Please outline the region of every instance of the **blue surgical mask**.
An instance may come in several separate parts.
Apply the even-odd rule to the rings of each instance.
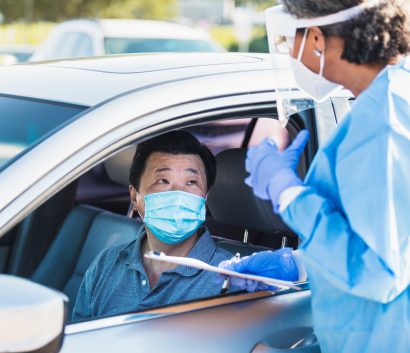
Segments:
[[[206,212],[205,204],[206,199],[191,193],[180,191],[168,191],[149,194],[144,196],[145,204],[145,215],[143,220],[145,224],[159,241],[169,244],[177,244],[194,234],[205,220]]]

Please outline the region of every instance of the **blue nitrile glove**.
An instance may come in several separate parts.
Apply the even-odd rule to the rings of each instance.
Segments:
[[[281,280],[292,281],[297,281],[299,277],[297,266],[293,259],[291,248],[283,248],[275,251],[264,251],[239,259],[235,257],[230,260],[226,260],[221,262],[218,267],[238,272],[268,277]],[[230,285],[252,292],[260,290],[274,290],[278,288],[261,282],[230,276]]]
[[[290,146],[283,151],[279,152],[274,142],[268,138],[263,140],[258,146],[249,148],[245,164],[245,168],[251,174],[245,179],[245,183],[252,188],[255,195],[260,198],[265,200],[270,199],[273,204],[275,212],[278,212],[279,207],[278,200],[282,191],[289,187],[294,186],[301,185],[302,181],[297,174],[296,171],[300,156],[309,138],[309,134],[307,130],[302,130],[296,137]]]

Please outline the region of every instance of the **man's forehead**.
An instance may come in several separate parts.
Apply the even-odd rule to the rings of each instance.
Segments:
[[[189,169],[196,170],[200,172],[204,172],[204,165],[199,155],[193,154],[173,154],[161,152],[154,152],[148,157],[146,168],[154,172],[156,171],[161,172],[183,169],[189,171]]]

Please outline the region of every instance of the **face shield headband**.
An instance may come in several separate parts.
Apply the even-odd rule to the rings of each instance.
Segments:
[[[297,18],[286,12],[284,6],[280,5],[267,9],[265,13],[269,47],[271,53],[290,53],[291,49],[292,49],[297,29],[302,28],[306,28],[316,26],[324,26],[347,21],[356,17],[363,13],[366,9],[377,6],[387,1],[385,0],[369,0],[355,6],[336,13],[320,17],[305,19]]]

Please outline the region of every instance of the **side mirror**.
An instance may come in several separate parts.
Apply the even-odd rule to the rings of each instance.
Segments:
[[[64,336],[64,331],[68,310],[67,311],[68,298],[63,294],[25,279],[9,275],[0,275],[0,352],[38,352],[57,353],[61,348]]]

